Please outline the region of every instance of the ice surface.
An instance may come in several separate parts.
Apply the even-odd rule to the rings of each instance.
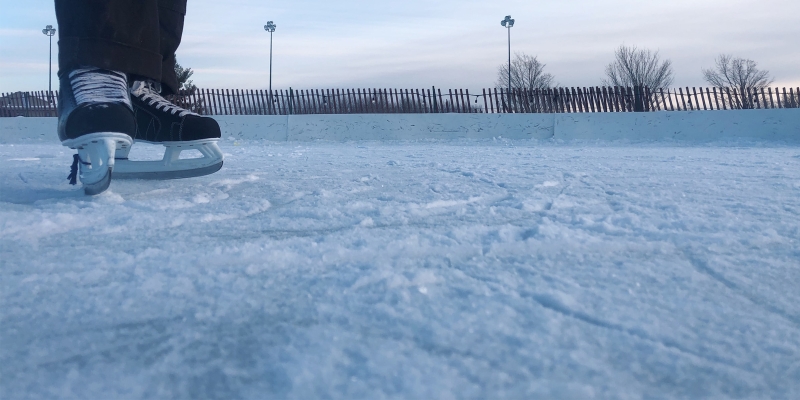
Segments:
[[[225,141],[226,165],[219,173],[201,178],[172,181],[115,181],[106,194],[91,198],[66,183],[72,152],[57,144],[0,144],[0,398],[369,398],[447,399],[452,398],[800,398],[800,147],[631,145],[493,141],[421,142],[286,143]]]

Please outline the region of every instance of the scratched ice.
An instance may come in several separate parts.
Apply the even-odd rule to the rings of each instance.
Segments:
[[[661,144],[514,142],[502,141],[313,143],[225,142],[226,166],[214,176],[178,181],[114,181],[109,192],[91,199],[66,183],[71,153],[57,144],[0,144],[0,398],[365,398],[447,399],[452,398],[800,398],[800,148],[765,144],[682,146]]]

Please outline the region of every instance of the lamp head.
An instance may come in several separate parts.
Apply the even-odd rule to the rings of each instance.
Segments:
[[[273,21],[268,21],[268,22],[264,27],[265,30],[271,33],[276,31],[276,26]]]
[[[510,28],[514,26],[514,24],[515,20],[510,17],[512,16],[509,15],[505,17],[505,18],[502,22],[501,20],[501,25],[504,27]]]
[[[47,35],[48,36],[53,36],[56,32],[56,30],[51,26],[53,25],[47,25],[45,29],[42,30],[43,34]]]

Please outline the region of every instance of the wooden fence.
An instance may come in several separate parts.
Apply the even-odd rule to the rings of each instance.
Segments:
[[[0,93],[0,117],[14,117],[18,116],[33,117],[52,117],[57,116],[56,103],[58,96],[58,92],[39,91],[37,92],[28,92]]]
[[[576,113],[673,111],[800,108],[800,88],[766,88],[744,92],[733,89],[687,87],[674,89],[660,89],[612,87],[592,87],[586,88],[561,87],[548,89],[529,90],[485,89],[478,95],[462,89],[349,89],[277,90],[272,92],[261,90],[199,89],[168,97],[176,104],[203,115],[280,115],[394,113]],[[26,116],[31,117],[56,116],[57,92],[40,91],[0,94],[0,117]]]

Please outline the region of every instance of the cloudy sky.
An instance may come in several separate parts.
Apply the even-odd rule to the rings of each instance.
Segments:
[[[183,43],[177,54],[181,63],[195,69],[194,83],[205,88],[267,88],[269,75],[269,35],[262,27],[269,20],[275,20],[273,88],[413,87],[470,88],[494,87],[498,66],[507,59],[507,35],[499,22],[509,13],[517,21],[512,31],[512,51],[538,56],[559,84],[566,86],[599,85],[616,46],[624,44],[657,50],[673,62],[676,86],[703,85],[701,69],[711,67],[720,52],[752,59],[774,76],[776,86],[800,86],[800,1],[796,0],[422,0],[387,1],[375,0],[189,0]],[[40,31],[48,24],[56,25],[52,0],[0,1],[0,92],[47,89],[48,39]],[[54,61],[58,50],[54,42]]]

